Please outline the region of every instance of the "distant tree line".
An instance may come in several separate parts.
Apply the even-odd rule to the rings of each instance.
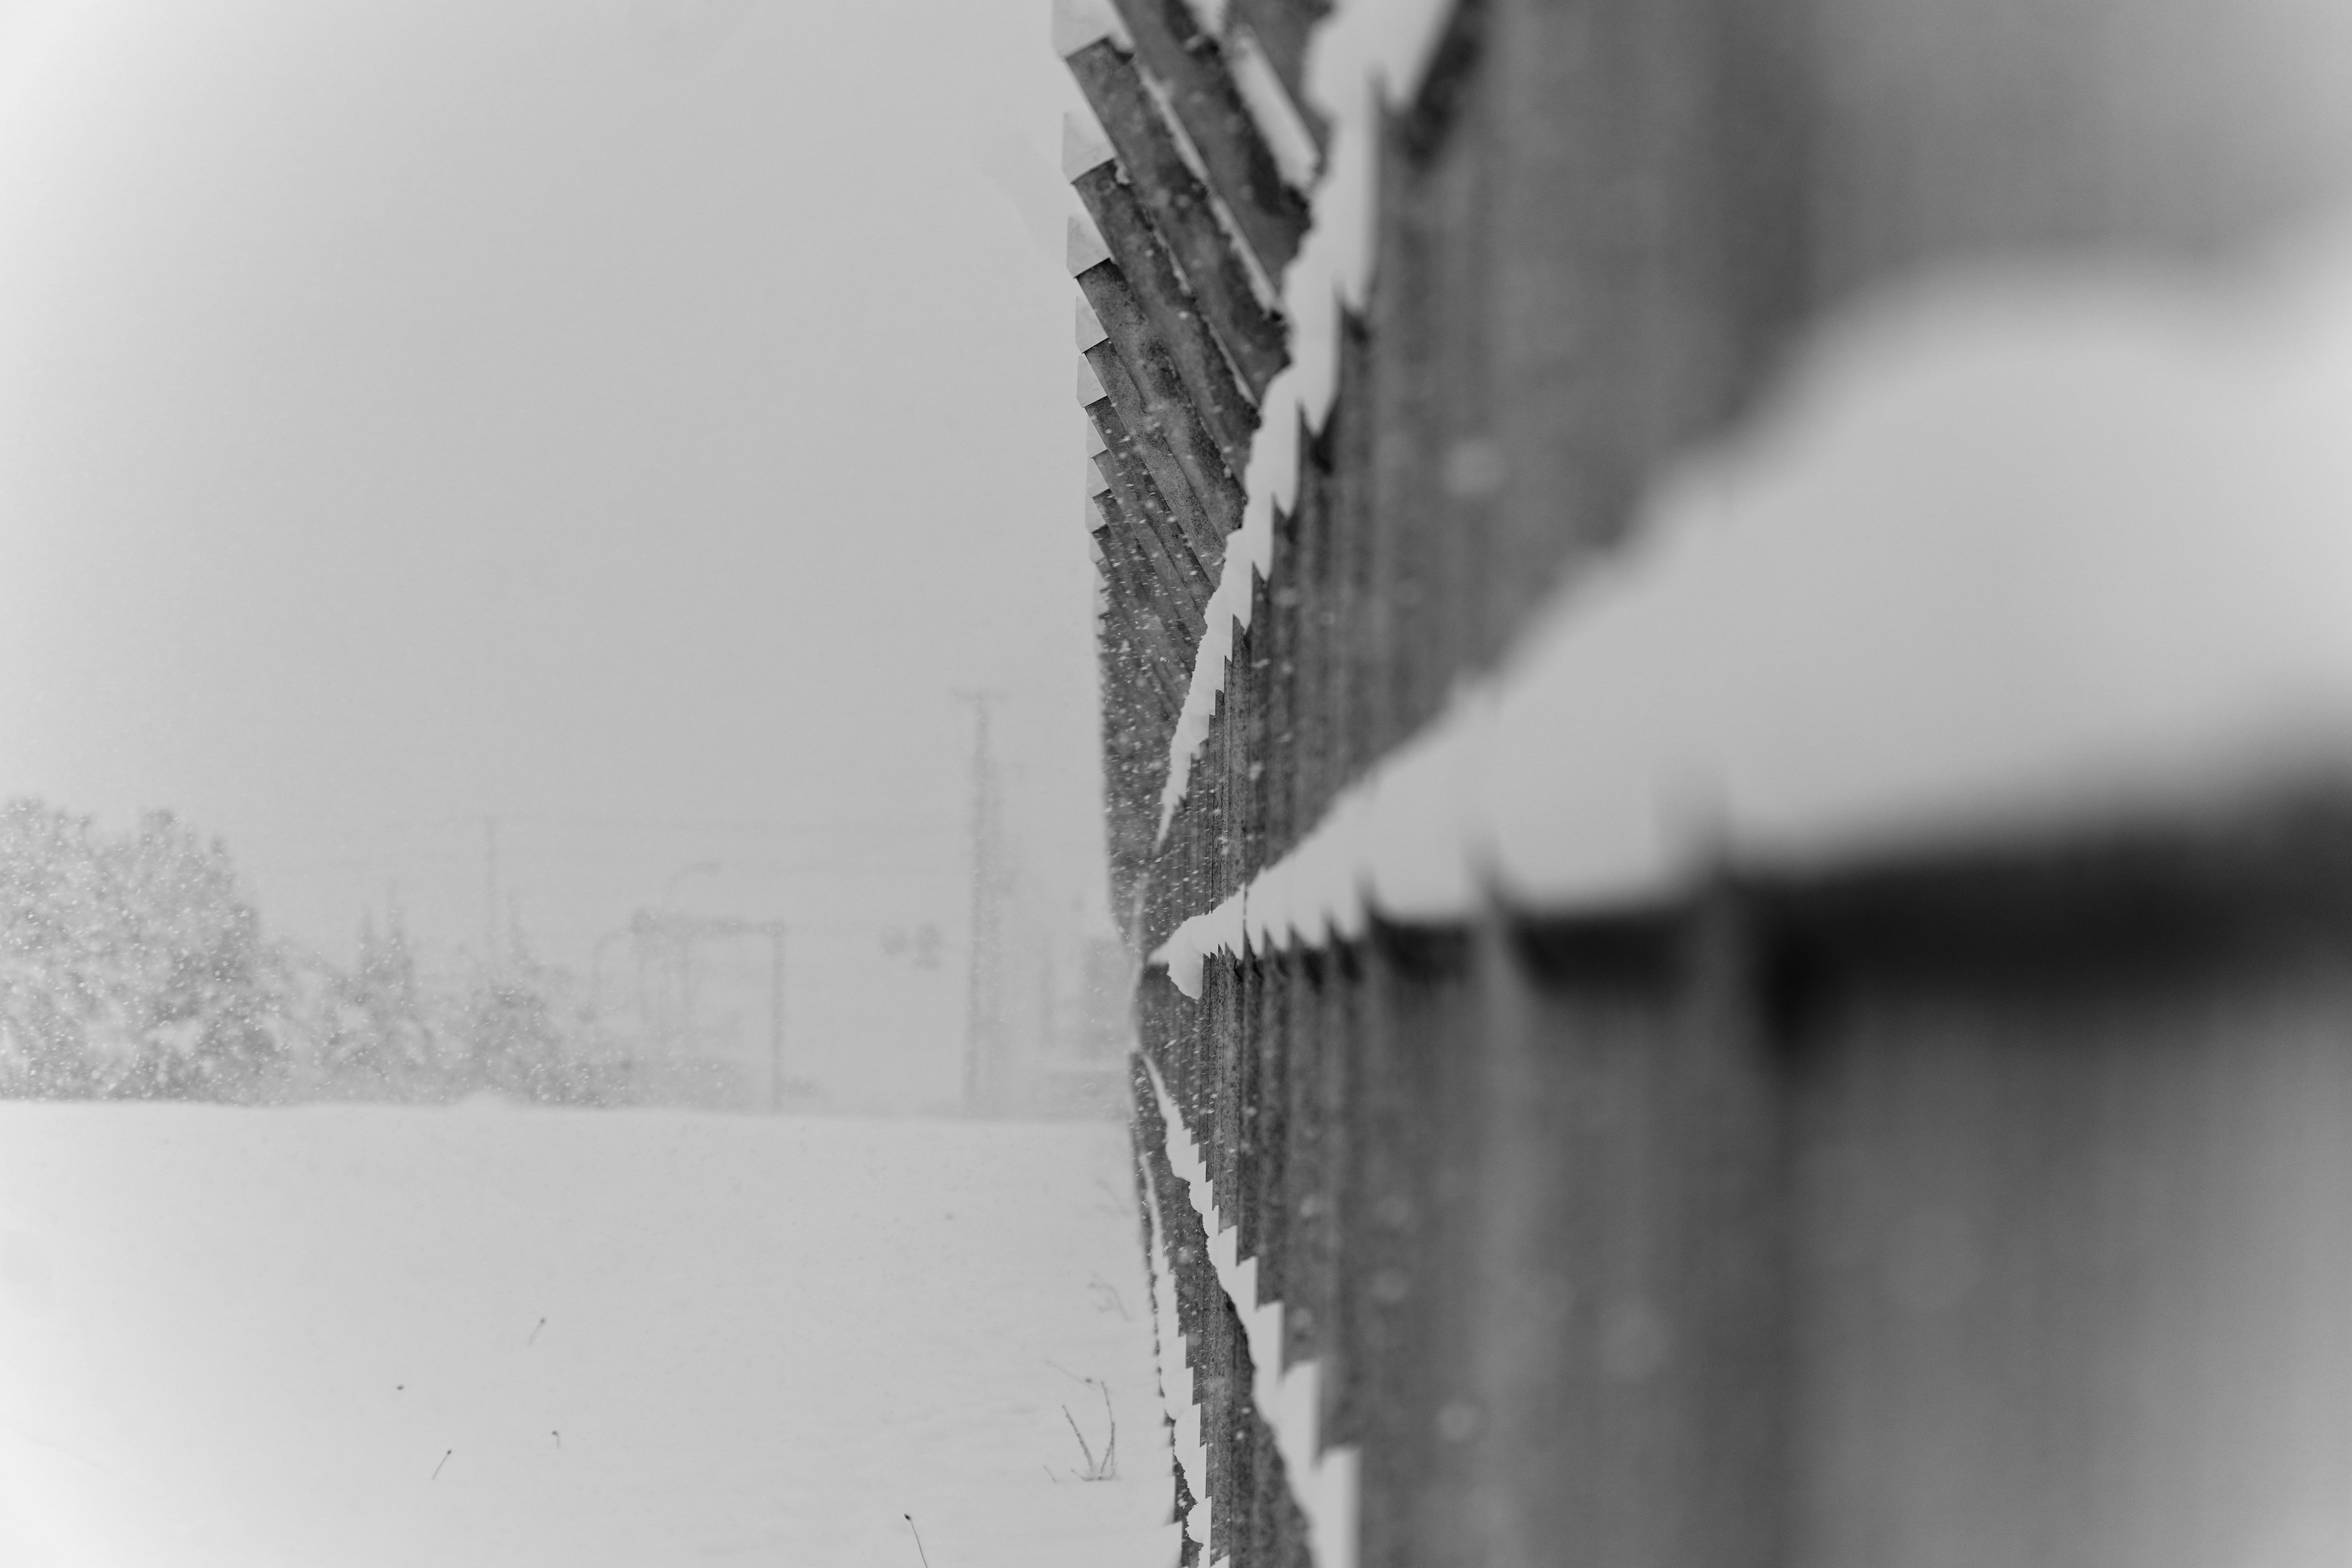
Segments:
[[[517,955],[437,981],[422,977],[397,915],[362,923],[356,967],[346,969],[288,942],[268,941],[223,845],[160,811],[121,837],[33,799],[0,805],[0,1098],[205,1100],[251,1103],[326,1099],[445,1101],[483,1092],[554,1104],[603,1104],[630,1098],[630,1066],[568,973]]]

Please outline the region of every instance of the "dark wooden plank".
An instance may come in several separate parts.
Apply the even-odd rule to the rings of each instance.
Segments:
[[[1129,658],[1107,646],[1100,646],[1103,759],[1107,815],[1106,844],[1112,915],[1133,959],[1139,963],[1148,951],[1142,944],[1141,910],[1146,895],[1157,797],[1164,777],[1165,738],[1146,713]]]
[[[1215,900],[1220,902],[1234,896],[1243,887],[1238,779],[1247,762],[1243,754],[1247,726],[1247,690],[1236,681],[1237,657],[1244,651],[1245,629],[1236,625],[1231,628],[1212,756],[1211,782],[1215,793]]]
[[[1192,173],[1129,57],[1106,38],[1070,55],[1067,64],[1106,130],[1131,184],[1150,213],[1206,319],[1255,397],[1286,361],[1285,324],[1278,312],[1259,298],[1249,266],[1214,212],[1208,190]]]
[[[1190,646],[1168,621],[1169,609],[1150,564],[1135,542],[1114,496],[1097,498],[1105,516],[1105,526],[1096,531],[1107,586],[1115,594],[1123,628],[1146,657],[1138,668],[1161,700],[1166,725],[1171,731],[1190,679]]]
[[[1106,631],[1128,655],[1123,672],[1134,691],[1150,702],[1152,714],[1163,730],[1171,730],[1181,707],[1181,693],[1171,677],[1159,616],[1133,584],[1129,565],[1113,556],[1105,561],[1102,567],[1106,588]],[[1106,556],[1118,545],[1106,545]]]
[[[1327,577],[1332,640],[1325,789],[1328,803],[1374,760],[1370,738],[1375,730],[1376,677],[1386,658],[1372,592],[1371,530],[1373,430],[1366,401],[1374,369],[1371,338],[1363,321],[1349,311],[1342,321],[1338,390],[1326,435],[1331,455]]]
[[[1220,954],[1204,970],[1203,1010],[1214,1049],[1215,1090],[1210,1119],[1212,1141],[1205,1151],[1219,1204],[1221,1229],[1236,1230],[1244,1219],[1247,1183],[1244,1176],[1250,1159],[1245,1111],[1249,1090],[1250,1054],[1243,1027],[1248,979],[1245,966]]]
[[[1175,730],[1190,679],[1188,645],[1167,617],[1167,597],[1134,538],[1115,538],[1106,549],[1114,558],[1127,597],[1128,624],[1143,657],[1133,674],[1150,703],[1150,736],[1161,753],[1155,763],[1156,773],[1167,773],[1167,742]]]
[[[1192,814],[1188,801],[1180,800],[1170,816],[1166,831],[1157,838],[1150,874],[1150,896],[1147,929],[1154,943],[1164,941],[1186,917],[1194,912],[1183,875],[1183,852]]]
[[[1466,978],[1455,942],[1440,952],[1377,927],[1365,944],[1360,1033],[1353,1043],[1360,1074],[1354,1198],[1348,1218],[1349,1358],[1360,1374],[1351,1437],[1360,1445],[1363,1568],[1412,1568],[1441,1554],[1412,1527],[1435,1448],[1433,1330],[1444,1279],[1428,1265],[1441,1214],[1433,1200],[1439,1137],[1448,1121],[1432,1112],[1459,1049],[1460,1006]]]
[[[1106,450],[1095,459],[1108,481],[1131,537],[1155,566],[1190,647],[1196,647],[1204,624],[1202,612],[1215,584],[1201,568],[1181,527],[1171,517],[1138,446],[1108,398],[1088,405],[1086,411],[1106,442]]]
[[[1330,436],[1342,415],[1337,404],[1324,428],[1309,440],[1302,416],[1298,447],[1302,459],[1296,496],[1295,525],[1298,542],[1293,582],[1300,596],[1296,687],[1296,764],[1289,781],[1293,836],[1302,838],[1321,816],[1331,796],[1335,770],[1332,763],[1337,711],[1335,690],[1336,605],[1332,569],[1333,489],[1330,473]]]
[[[1323,1032],[1321,1023],[1325,965],[1310,952],[1285,953],[1286,1016],[1284,1020],[1286,1107],[1284,1118],[1286,1149],[1283,1163],[1281,1205],[1284,1215],[1286,1258],[1283,1276],[1285,1368],[1316,1357],[1321,1332],[1322,1283],[1328,1273],[1324,1155],[1327,1111],[1321,1099]]]
[[[1132,716],[1136,702],[1129,688],[1129,673],[1118,667],[1108,648],[1101,657],[1103,775],[1106,798],[1106,865],[1109,913],[1133,963],[1145,957],[1139,916],[1150,851],[1150,826],[1139,809],[1149,766],[1138,724]]]
[[[1757,1568],[1804,1560],[1789,1550],[1788,1484],[1791,1472],[1790,1111],[1785,1058],[1760,1024],[1761,967],[1742,907],[1710,896],[1683,912],[1665,963],[1588,973],[1569,985],[1533,985],[1509,942],[1483,942],[1484,1054],[1477,1112],[1452,1141],[1476,1149],[1470,1234],[1475,1276],[1524,1281],[1517,1301],[1495,1292],[1464,1302],[1465,1375],[1483,1410],[1482,1428],[1465,1446],[1474,1467],[1507,1477],[1512,1503],[1479,1517],[1467,1479],[1455,1514],[1496,1552],[1571,1531],[1582,1544],[1571,1563],[1684,1562]]]
[[[1295,255],[1309,221],[1306,199],[1284,181],[1273,155],[1239,95],[1217,40],[1201,29],[1189,0],[1114,0],[1134,40],[1137,58],[1160,85],[1179,123],[1192,142],[1210,182],[1267,274],[1277,279]]]
[[[1367,662],[1367,751],[1384,753],[1428,721],[1470,662],[1461,641],[1483,581],[1493,497],[1456,493],[1477,488],[1447,483],[1465,467],[1454,454],[1486,453],[1489,462],[1500,458],[1491,442],[1479,445],[1491,424],[1488,392],[1476,378],[1489,348],[1479,324],[1486,299],[1475,268],[1489,259],[1470,236],[1478,221],[1481,164],[1462,157],[1427,174],[1398,151],[1414,120],[1405,115],[1388,121],[1379,167],[1379,205],[1385,216],[1375,267],[1382,284],[1370,302],[1370,331],[1381,364],[1396,372],[1371,377],[1364,416],[1373,430],[1366,558],[1370,565]]]
[[[1241,526],[1244,499],[1242,485],[1228,466],[1225,452],[1198,410],[1164,338],[1155,331],[1115,262],[1103,261],[1079,274],[1076,280],[1140,395],[1147,432],[1172,456],[1210,527],[1222,536]]]
[[[1319,1173],[1324,1237],[1318,1262],[1315,1298],[1320,1327],[1317,1351],[1323,1363],[1318,1428],[1326,1447],[1354,1442],[1361,1430],[1366,1372],[1357,1326],[1363,1280],[1355,1233],[1366,1208],[1361,1167],[1367,1140],[1360,1119],[1363,1009],[1361,989],[1362,956],[1357,944],[1325,947],[1313,956],[1322,972],[1324,1005],[1318,1009],[1321,1037],[1317,1053],[1322,1068],[1316,1089],[1323,1135]]]
[[[1241,816],[1236,826],[1238,879],[1244,884],[1268,864],[1267,803],[1274,783],[1269,777],[1272,656],[1275,615],[1268,579],[1253,568],[1251,572],[1251,621],[1236,637],[1236,678],[1246,695],[1246,725],[1239,738],[1237,783]]]
[[[1234,475],[1244,474],[1257,416],[1255,404],[1238,381],[1232,363],[1208,327],[1146,211],[1114,163],[1108,161],[1076,176],[1072,184],[1092,218],[1135,301],[1176,366],[1195,409]]]
[[[1253,957],[1238,963],[1234,1017],[1239,1156],[1235,1162],[1234,1196],[1237,1244],[1243,1256],[1256,1258],[1262,1246],[1259,1220],[1260,1179],[1265,1148],[1263,1131],[1263,1082],[1264,1044],[1261,1032],[1265,1020],[1263,1002],[1265,966]],[[1242,1303],[1254,1309],[1256,1301]]]
[[[1299,585],[1298,523],[1295,513],[1276,508],[1273,514],[1272,584],[1268,590],[1266,659],[1269,667],[1264,763],[1264,856],[1268,862],[1278,862],[1295,844],[1294,809],[1299,762],[1297,728],[1298,662],[1305,599]]]
[[[1217,583],[1229,529],[1210,517],[1149,401],[1118,349],[1107,340],[1084,352],[1129,439],[1118,454],[1122,460],[1140,462],[1150,477],[1161,504],[1152,521],[1172,523],[1210,586]]]
[[[1259,1258],[1258,1290],[1261,1301],[1283,1300],[1286,1289],[1290,1231],[1286,1203],[1290,1104],[1289,961],[1283,953],[1270,953],[1255,958],[1258,975],[1255,1032],[1257,1058],[1253,1126],[1256,1157],[1252,1200],[1254,1253]]]
[[[1790,1560],[1836,1567],[1928,1561],[2074,1563],[2099,1568],[2181,1568],[2228,1560],[2287,1521],[2337,1517],[2341,1493],[2318,1455],[2338,1451],[2352,1405],[2352,1271],[2339,1240],[2352,1226],[2352,946],[2342,921],[2293,941],[2273,926],[2264,952],[2231,939],[2200,963],[2117,963],[2074,947],[2058,962],[2011,962],[1987,984],[1960,963],[1920,965],[1893,948],[1838,943],[1791,1039],[1800,1089],[1798,1364],[1804,1368]],[[2283,1559],[2321,1563],[2336,1555],[2315,1534]]]

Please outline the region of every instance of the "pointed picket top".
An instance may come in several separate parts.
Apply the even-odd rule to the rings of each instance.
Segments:
[[[1109,483],[1097,461],[1089,459],[1087,465],[1088,493],[1089,498],[1098,496],[1110,489]]]
[[[1114,159],[1116,153],[1108,137],[1090,110],[1065,111],[1063,121],[1062,170],[1065,179],[1072,181]]]
[[[1097,458],[1108,451],[1108,447],[1097,426],[1090,419],[1087,425],[1087,456],[1091,458]]]
[[[1074,278],[1110,258],[1108,246],[1089,217],[1074,214],[1067,221],[1066,240],[1066,258],[1068,270]]]
[[[1064,59],[1100,39],[1108,38],[1123,47],[1131,47],[1131,38],[1109,0],[1055,0],[1051,24],[1052,44],[1057,57]]]
[[[1078,359],[1078,367],[1076,384],[1077,400],[1083,407],[1107,399],[1108,394],[1090,362],[1082,353]]]
[[[1082,353],[1105,341],[1108,336],[1107,331],[1084,294],[1080,292],[1076,302],[1076,319],[1075,325],[1076,346]]]

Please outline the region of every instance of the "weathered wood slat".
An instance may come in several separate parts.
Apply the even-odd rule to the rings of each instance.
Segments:
[[[1122,540],[1129,546],[1155,592],[1154,605],[1162,610],[1163,621],[1173,628],[1186,651],[1197,646],[1202,596],[1196,575],[1188,562],[1171,552],[1160,531],[1152,526],[1147,513],[1130,499],[1134,493],[1128,473],[1107,455],[1105,461],[1110,465],[1112,495],[1120,500]]]
[[[1181,694],[1173,690],[1165,675],[1164,664],[1145,628],[1151,613],[1129,585],[1123,582],[1109,591],[1105,615],[1105,635],[1112,637],[1121,655],[1122,674],[1146,700],[1156,728],[1164,733],[1181,710]]]
[[[1172,652],[1163,621],[1153,602],[1147,563],[1130,560],[1105,564],[1106,579],[1118,575],[1117,627],[1129,652],[1131,668],[1125,672],[1140,685],[1150,699],[1150,714],[1156,732],[1164,740],[1181,710],[1184,688],[1175,677]]]
[[[1285,975],[1272,1049],[1283,1058],[1283,1099],[1273,1133],[1284,1142],[1280,1184],[1274,1199],[1282,1214],[1280,1241],[1286,1255],[1279,1269],[1280,1297],[1285,1305],[1285,1370],[1315,1355],[1318,1328],[1315,1281],[1323,1247],[1321,1181],[1321,1121],[1318,1100],[1320,1075],[1315,1010],[1320,1004],[1319,981],[1314,962],[1305,954],[1287,952],[1276,955]]]
[[[1267,864],[1267,803],[1275,785],[1266,762],[1271,753],[1272,647],[1275,637],[1272,590],[1267,577],[1253,570],[1251,574],[1251,624],[1235,638],[1240,681],[1247,696],[1246,728],[1240,739],[1237,782],[1240,789],[1243,815],[1238,839],[1237,884],[1244,884]]]
[[[1331,579],[1331,482],[1328,438],[1338,419],[1345,416],[1336,408],[1317,438],[1310,441],[1302,431],[1298,445],[1302,457],[1293,521],[1298,542],[1287,584],[1297,591],[1296,766],[1286,779],[1293,836],[1303,835],[1327,807],[1329,798],[1336,707],[1331,700],[1335,610]]]
[[[1182,528],[1171,515],[1137,442],[1129,433],[1109,398],[1087,405],[1087,411],[1106,443],[1106,450],[1095,459],[1104,473],[1134,539],[1144,550],[1159,574],[1191,646],[1196,646],[1205,624],[1202,614],[1214,585],[1192,552]]]
[[[1183,643],[1169,625],[1163,599],[1149,562],[1142,557],[1114,497],[1105,496],[1098,502],[1105,514],[1105,526],[1095,531],[1103,557],[1104,577],[1113,595],[1122,628],[1137,646],[1144,674],[1153,680],[1164,710],[1164,722],[1171,730],[1189,683],[1189,661]]]
[[[1085,353],[1108,395],[1108,400],[1129,438],[1125,449],[1116,454],[1122,461],[1139,464],[1151,479],[1160,506],[1154,521],[1169,522],[1213,589],[1221,571],[1229,528],[1223,527],[1208,514],[1171,443],[1160,417],[1116,347],[1108,340]]]
[[[1128,678],[1107,647],[1099,650],[1099,670],[1105,696],[1102,710],[1103,779],[1108,815],[1106,841],[1112,921],[1131,948],[1139,939],[1139,911],[1145,893],[1150,844],[1138,807],[1147,791],[1143,781],[1151,776],[1150,763],[1143,753],[1144,739],[1129,716],[1137,701],[1128,688]]]
[[[1257,416],[1255,402],[1243,389],[1232,363],[1203,319],[1146,211],[1111,162],[1081,173],[1072,183],[1116,263],[1122,279],[1177,369],[1194,407],[1234,476],[1244,473]]]
[[[1215,213],[1209,191],[1187,164],[1160,110],[1129,57],[1106,38],[1070,55],[1067,64],[1100,120],[1131,183],[1169,247],[1206,319],[1255,397],[1286,361],[1285,321],[1260,299],[1247,263]]]
[[[1359,944],[1340,944],[1313,955],[1325,980],[1324,1005],[1316,1011],[1322,1036],[1316,1049],[1323,1068],[1318,1092],[1325,1129],[1320,1173],[1324,1245],[1314,1276],[1318,1322],[1318,1352],[1324,1364],[1318,1426],[1326,1445],[1346,1444],[1359,1429],[1364,1373],[1354,1354],[1363,1271],[1355,1233],[1368,1203],[1361,1171],[1367,1141],[1360,1120],[1367,1069],[1360,1030],[1366,1016],[1363,956]]]
[[[1350,313],[1343,317],[1339,376],[1339,391],[1328,421],[1331,475],[1327,529],[1330,646],[1328,749],[1323,787],[1327,802],[1370,763],[1376,699],[1375,675],[1385,657],[1373,591],[1370,516],[1374,485],[1371,468],[1375,440],[1367,392],[1372,374],[1372,343],[1366,322]]]
[[[1106,260],[1078,274],[1077,281],[1108,335],[1108,341],[1128,370],[1142,405],[1143,430],[1172,457],[1207,523],[1220,539],[1240,526],[1244,500],[1243,489],[1194,405],[1182,377],[1114,263]],[[1106,380],[1116,405],[1119,391]]]
[[[1216,40],[1202,29],[1188,0],[1114,0],[1135,42],[1137,58],[1165,91],[1167,101],[1197,153],[1210,181],[1267,275],[1277,277],[1297,253],[1309,219],[1305,199],[1284,181],[1273,155],[1242,100]]]
[[[1299,637],[1305,606],[1301,580],[1297,520],[1295,513],[1276,508],[1273,515],[1272,583],[1268,586],[1265,656],[1269,668],[1265,717],[1264,819],[1265,858],[1278,861],[1296,841],[1294,780],[1298,773],[1297,709]]]

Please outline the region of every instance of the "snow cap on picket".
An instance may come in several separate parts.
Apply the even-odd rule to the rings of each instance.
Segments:
[[[1072,181],[1113,160],[1116,155],[1108,137],[1091,111],[1073,110],[1066,111],[1063,120],[1062,170],[1065,180]]]
[[[1123,47],[1132,47],[1132,39],[1109,0],[1055,0],[1051,21],[1052,46],[1059,58],[1065,58],[1106,37]]]
[[[1110,258],[1108,247],[1091,219],[1082,215],[1072,215],[1066,222],[1066,257],[1068,272],[1075,277]]]

